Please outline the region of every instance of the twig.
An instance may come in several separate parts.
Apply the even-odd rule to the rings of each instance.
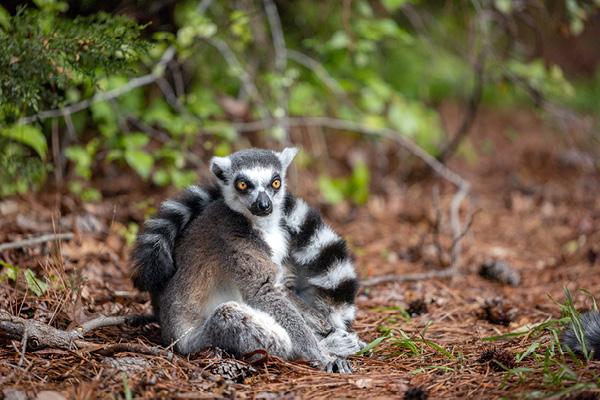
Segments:
[[[42,111],[34,115],[21,118],[16,122],[19,124],[27,124],[43,120],[50,118],[54,118],[72,114],[88,108],[95,103],[114,99],[137,88],[153,83],[163,75],[166,65],[175,56],[175,47],[171,45],[163,54],[159,62],[154,67],[152,72],[146,75],[134,78],[124,85],[109,91],[100,92],[92,97],[69,105],[64,108]]]
[[[171,86],[164,77],[160,77],[162,78],[158,78],[156,82],[164,96],[167,101],[172,108],[181,113],[185,112],[176,94]]]
[[[205,38],[205,40],[210,44],[217,49],[231,69],[235,72],[235,75],[239,77],[245,90],[248,95],[256,104],[260,117],[264,119],[270,118],[270,115],[264,106],[264,102],[261,97],[259,92],[249,73],[244,69],[242,65],[226,42],[218,38],[213,37]]]
[[[266,15],[269,23],[275,54],[275,69],[279,76],[284,76],[287,65],[287,49],[279,15],[275,3],[271,0],[263,0]],[[275,115],[277,122],[277,126],[285,133],[284,141],[287,143],[289,139],[289,128],[285,123],[288,113],[288,88],[284,87],[280,87],[277,94],[277,108],[278,112]]]
[[[303,126],[324,127],[332,129],[350,131],[373,137],[384,138],[394,141],[413,155],[419,158],[441,177],[467,193],[470,189],[470,183],[451,170],[409,139],[397,131],[387,128],[374,128],[351,121],[327,117],[288,117],[287,122],[291,127]],[[240,132],[253,131],[270,128],[275,124],[273,119],[266,119],[245,123],[233,123],[234,128]]]
[[[83,339],[83,334],[97,328],[114,325],[120,325],[135,322],[148,321],[148,315],[132,315],[120,317],[101,317],[88,322],[87,331],[79,329],[68,331],[61,330],[35,320],[14,316],[3,310],[0,310],[0,330],[12,337],[21,339],[26,336],[28,341],[35,340],[38,345],[69,350],[79,349],[91,352],[97,352],[106,355],[124,351],[157,356],[163,356],[170,360],[174,357],[173,353],[158,347],[148,347],[140,344],[122,343],[110,344],[89,342]]]
[[[133,315],[115,316],[100,316],[84,323],[80,327],[76,328],[83,334],[89,333],[89,332],[102,327],[123,325],[140,326],[155,321],[155,317],[153,315],[139,314],[131,314]]]
[[[28,335],[28,331],[25,327],[23,334],[23,336],[21,342],[21,355],[18,364],[19,368],[20,367],[22,366],[25,360],[25,356],[27,348]]]
[[[452,137],[442,149],[437,158],[440,161],[444,162],[454,153],[464,138],[469,132],[476,118],[481,101],[485,81],[483,59],[482,59],[476,63],[473,69],[475,77],[475,81],[473,90],[469,98],[467,107],[461,123]]]
[[[418,281],[431,279],[438,278],[447,278],[453,276],[455,272],[452,268],[444,268],[446,269],[432,271],[421,273],[399,275],[395,274],[384,275],[371,278],[361,281],[361,286],[365,287],[374,286],[385,283],[397,282],[401,282]]]
[[[212,0],[202,0],[198,3],[197,10],[196,8],[197,13],[201,15],[205,13],[208,9],[210,6],[212,2]]]
[[[474,221],[475,217],[480,210],[478,209],[468,215],[467,220],[462,229],[458,235],[455,232],[451,246],[451,265],[454,265],[458,263],[458,258],[461,252],[461,242],[466,235],[469,231]]]
[[[432,234],[433,240],[433,244],[436,250],[439,265],[442,266],[444,265],[442,245],[441,244],[440,237],[442,222],[442,210],[440,204],[439,184],[435,184],[432,189],[432,206],[435,212],[435,218],[433,226],[433,230]]]
[[[38,244],[47,242],[51,241],[68,240],[72,240],[75,234],[68,232],[70,233],[65,233],[47,234],[37,237],[27,239],[4,243],[0,244],[0,251],[33,246]]]
[[[318,61],[296,50],[288,49],[287,52],[287,57],[292,60],[302,65],[313,72],[319,80],[323,82],[331,91],[342,99],[344,103],[354,109],[354,106],[351,102],[346,93],[338,81],[330,75],[326,68]]]

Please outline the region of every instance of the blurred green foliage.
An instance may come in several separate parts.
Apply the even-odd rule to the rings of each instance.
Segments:
[[[159,21],[148,26],[122,16],[97,11],[111,11],[107,5],[92,10],[92,16],[70,16],[67,3],[55,0],[36,0],[35,5],[11,13],[0,6],[0,162],[2,185],[0,196],[29,190],[48,173],[51,121],[18,126],[15,121],[45,109],[60,108],[102,92],[125,87],[134,77],[153,72],[156,83],[125,92],[116,99],[93,103],[89,108],[72,115],[72,122],[59,117],[58,131],[72,136],[59,154],[68,159],[68,188],[88,201],[101,198],[92,180],[109,166],[129,169],[142,179],[160,186],[184,187],[198,179],[194,170],[209,154],[228,155],[242,138],[235,122],[298,116],[326,116],[356,121],[369,127],[390,128],[410,138],[434,156],[440,152],[448,139],[438,112],[438,105],[449,98],[462,103],[472,96],[479,74],[483,74],[483,101],[493,106],[527,103],[529,94],[522,85],[555,102],[600,115],[596,105],[600,96],[599,85],[568,81],[559,67],[531,57],[507,29],[524,10],[522,4],[509,1],[459,1],[444,5],[408,0],[357,0],[350,2],[276,2],[288,55],[282,65],[272,38],[278,34],[265,13],[263,1],[211,2],[206,10],[199,10],[199,0],[181,0],[163,10],[156,1],[143,8],[137,3],[129,4],[147,20]],[[369,194],[369,170],[365,164],[356,164],[347,177],[322,176],[318,183],[325,201],[335,203],[348,199],[362,205]],[[569,0],[561,1],[572,36],[581,33],[590,15],[597,11],[598,3]],[[160,68],[154,67],[169,47],[175,50],[174,62]],[[466,141],[459,149],[459,155],[475,160],[475,151]],[[286,133],[278,126],[265,131],[280,141]],[[144,14],[156,5],[156,15]]]

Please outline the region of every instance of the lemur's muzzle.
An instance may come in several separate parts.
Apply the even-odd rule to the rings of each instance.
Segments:
[[[264,192],[260,192],[257,198],[250,208],[251,214],[258,216],[266,216],[272,213],[272,203],[270,197]]]

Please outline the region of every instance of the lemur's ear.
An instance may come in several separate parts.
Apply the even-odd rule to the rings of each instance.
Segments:
[[[282,152],[278,153],[277,152],[278,159],[279,158],[282,165],[282,169],[285,171],[291,163],[294,158],[298,152],[298,149],[294,147],[287,147],[289,148],[285,148]]]
[[[210,169],[213,174],[223,183],[227,183],[228,179],[228,173],[231,167],[231,160],[227,157],[213,157],[210,162]]]

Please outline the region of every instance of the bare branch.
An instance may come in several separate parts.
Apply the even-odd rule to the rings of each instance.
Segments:
[[[405,282],[426,280],[430,279],[439,278],[448,278],[454,275],[455,271],[451,268],[444,268],[446,269],[424,272],[425,273],[405,274],[401,275],[393,274],[379,276],[371,278],[361,281],[361,286],[365,287],[374,286],[381,284],[395,282]]]
[[[284,72],[287,64],[287,49],[279,15],[275,3],[271,0],[263,0],[263,2],[270,28],[275,52],[275,64],[276,68],[280,73]]]
[[[261,97],[259,92],[249,73],[244,68],[236,56],[227,43],[218,38],[210,37],[204,39],[210,44],[217,49],[231,69],[234,71],[236,76],[239,76],[245,91],[248,95],[256,104],[261,118],[265,119],[271,117],[264,106],[264,102]]]
[[[173,352],[157,347],[149,347],[141,344],[123,343],[109,344],[89,342],[83,339],[82,329],[77,329],[70,331],[61,330],[32,319],[26,319],[11,315],[4,310],[0,310],[0,330],[12,338],[22,339],[27,336],[27,341],[35,340],[38,345],[69,350],[79,349],[91,352],[97,352],[106,355],[124,351],[157,356],[163,356],[171,360],[174,356]],[[130,315],[121,317],[101,317],[87,323],[87,332],[100,327],[138,322],[148,322],[147,315]]]
[[[285,71],[287,67],[287,49],[279,15],[275,3],[271,0],[263,0],[265,11],[269,24],[275,52],[275,67],[278,74],[282,77],[285,75]],[[277,107],[278,111],[275,115],[277,121],[277,125],[285,134],[284,142],[288,142],[289,132],[289,128],[285,123],[288,113],[288,97],[287,93],[288,89],[282,86],[278,91]]]
[[[17,365],[20,367],[22,366],[25,360],[25,356],[27,348],[27,343],[29,335],[28,332],[27,328],[25,328],[23,334],[21,341],[21,355],[19,361]]]
[[[345,103],[350,106],[353,107],[344,90],[337,80],[331,76],[325,67],[318,61],[296,50],[288,49],[287,54],[288,58],[302,65],[313,72],[333,93],[342,98]]]
[[[84,323],[77,329],[83,334],[85,334],[102,327],[123,325],[140,326],[155,321],[155,317],[153,315],[139,314],[130,314],[132,315],[116,316],[100,316]]]
[[[409,139],[397,131],[387,128],[373,128],[356,122],[327,117],[291,117],[287,119],[288,126],[307,126],[324,127],[332,129],[356,132],[364,135],[392,140],[402,147],[410,153],[419,158],[441,177],[465,192],[465,197],[470,189],[470,183],[461,177]],[[264,119],[247,123],[233,123],[234,128],[240,132],[267,129],[274,125],[274,119]],[[465,198],[462,196],[461,201]]]
[[[27,239],[4,243],[0,244],[0,251],[11,249],[21,248],[26,247],[30,247],[38,244],[47,242],[51,241],[70,240],[74,238],[74,234],[69,232],[70,233],[65,233],[47,234],[37,237]]]
[[[154,67],[151,73],[132,79],[126,84],[112,90],[98,93],[92,97],[69,105],[63,108],[43,111],[31,116],[21,118],[16,122],[19,124],[27,124],[46,119],[59,117],[72,114],[88,108],[95,103],[114,99],[137,88],[145,86],[153,83],[163,75],[166,65],[175,56],[175,46],[170,46],[163,54],[160,61]]]

